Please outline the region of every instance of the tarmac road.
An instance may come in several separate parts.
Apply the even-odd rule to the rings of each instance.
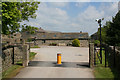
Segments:
[[[94,78],[94,76],[92,72],[92,69],[89,68],[89,48],[85,47],[75,47],[59,46],[43,46],[40,48],[31,49],[31,52],[36,52],[37,54],[33,60],[31,62],[30,60],[29,66],[21,70],[20,73],[14,78]],[[57,53],[61,53],[62,55],[62,65],[60,66],[56,65],[57,59]]]

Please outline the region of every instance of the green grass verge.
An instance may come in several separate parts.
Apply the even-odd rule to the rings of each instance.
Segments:
[[[106,67],[96,67],[95,66],[94,71],[95,78],[115,78],[113,73],[109,67],[105,68]]]
[[[17,75],[23,67],[22,65],[22,61],[20,61],[15,64],[17,65],[13,65],[6,70],[7,71],[2,72],[2,78],[11,78]],[[30,51],[29,58],[31,61],[35,56],[37,53],[31,52]]]
[[[37,53],[31,52],[30,52],[29,56],[29,60],[32,60],[35,56]]]
[[[19,72],[23,67],[24,66],[16,65],[12,65],[12,66],[7,69],[7,70],[2,73],[2,78],[11,78],[18,74]]]
[[[38,46],[33,46],[35,47],[30,47],[33,48],[41,48]]]
[[[116,74],[113,74],[117,72],[114,70],[113,72],[113,69],[112,71],[110,67],[105,67],[105,51],[103,49],[102,54],[102,64],[100,64],[100,60],[99,62],[97,55],[96,58],[96,65],[94,69],[94,74],[95,78],[116,78]],[[107,66],[108,66],[108,62],[107,61]],[[100,55],[100,54],[99,53],[99,55]]]

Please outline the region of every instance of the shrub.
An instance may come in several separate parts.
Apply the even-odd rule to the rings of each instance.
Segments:
[[[33,48],[40,48],[40,47],[36,45],[37,46],[30,47]]]
[[[27,42],[32,42],[33,39],[29,38],[28,37]]]
[[[94,42],[95,46],[100,46],[100,41],[99,40],[95,40]]]
[[[80,47],[80,41],[78,39],[74,39],[72,42],[72,46],[76,47]]]
[[[53,46],[57,46],[57,43],[51,43],[48,45]]]

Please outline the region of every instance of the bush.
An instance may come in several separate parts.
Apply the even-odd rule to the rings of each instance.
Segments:
[[[100,46],[100,41],[99,40],[95,40],[94,42],[95,46]]]
[[[72,46],[76,47],[80,47],[80,41],[78,39],[74,39],[72,42]]]
[[[33,48],[41,48],[38,46],[32,46],[34,47],[30,47]]]
[[[27,42],[32,42],[33,39],[29,38],[28,37]]]
[[[57,43],[51,43],[48,45],[53,46],[57,46]]]

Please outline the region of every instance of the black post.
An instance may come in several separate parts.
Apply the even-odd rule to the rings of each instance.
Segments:
[[[107,46],[105,45],[104,49],[105,47],[105,68],[107,65]]]
[[[13,47],[13,55],[12,60],[12,64],[14,64],[14,45]]]
[[[36,45],[36,36],[34,39],[34,45]]]
[[[102,65],[102,42],[101,31],[101,23],[99,24],[100,28],[100,55],[101,59],[100,62]]]
[[[30,41],[29,43],[29,54],[30,52]]]
[[[96,65],[96,45],[94,48],[94,65]]]
[[[115,48],[115,44],[113,50],[114,48],[114,67],[116,66],[115,59],[116,61],[115,57],[116,53]]]

